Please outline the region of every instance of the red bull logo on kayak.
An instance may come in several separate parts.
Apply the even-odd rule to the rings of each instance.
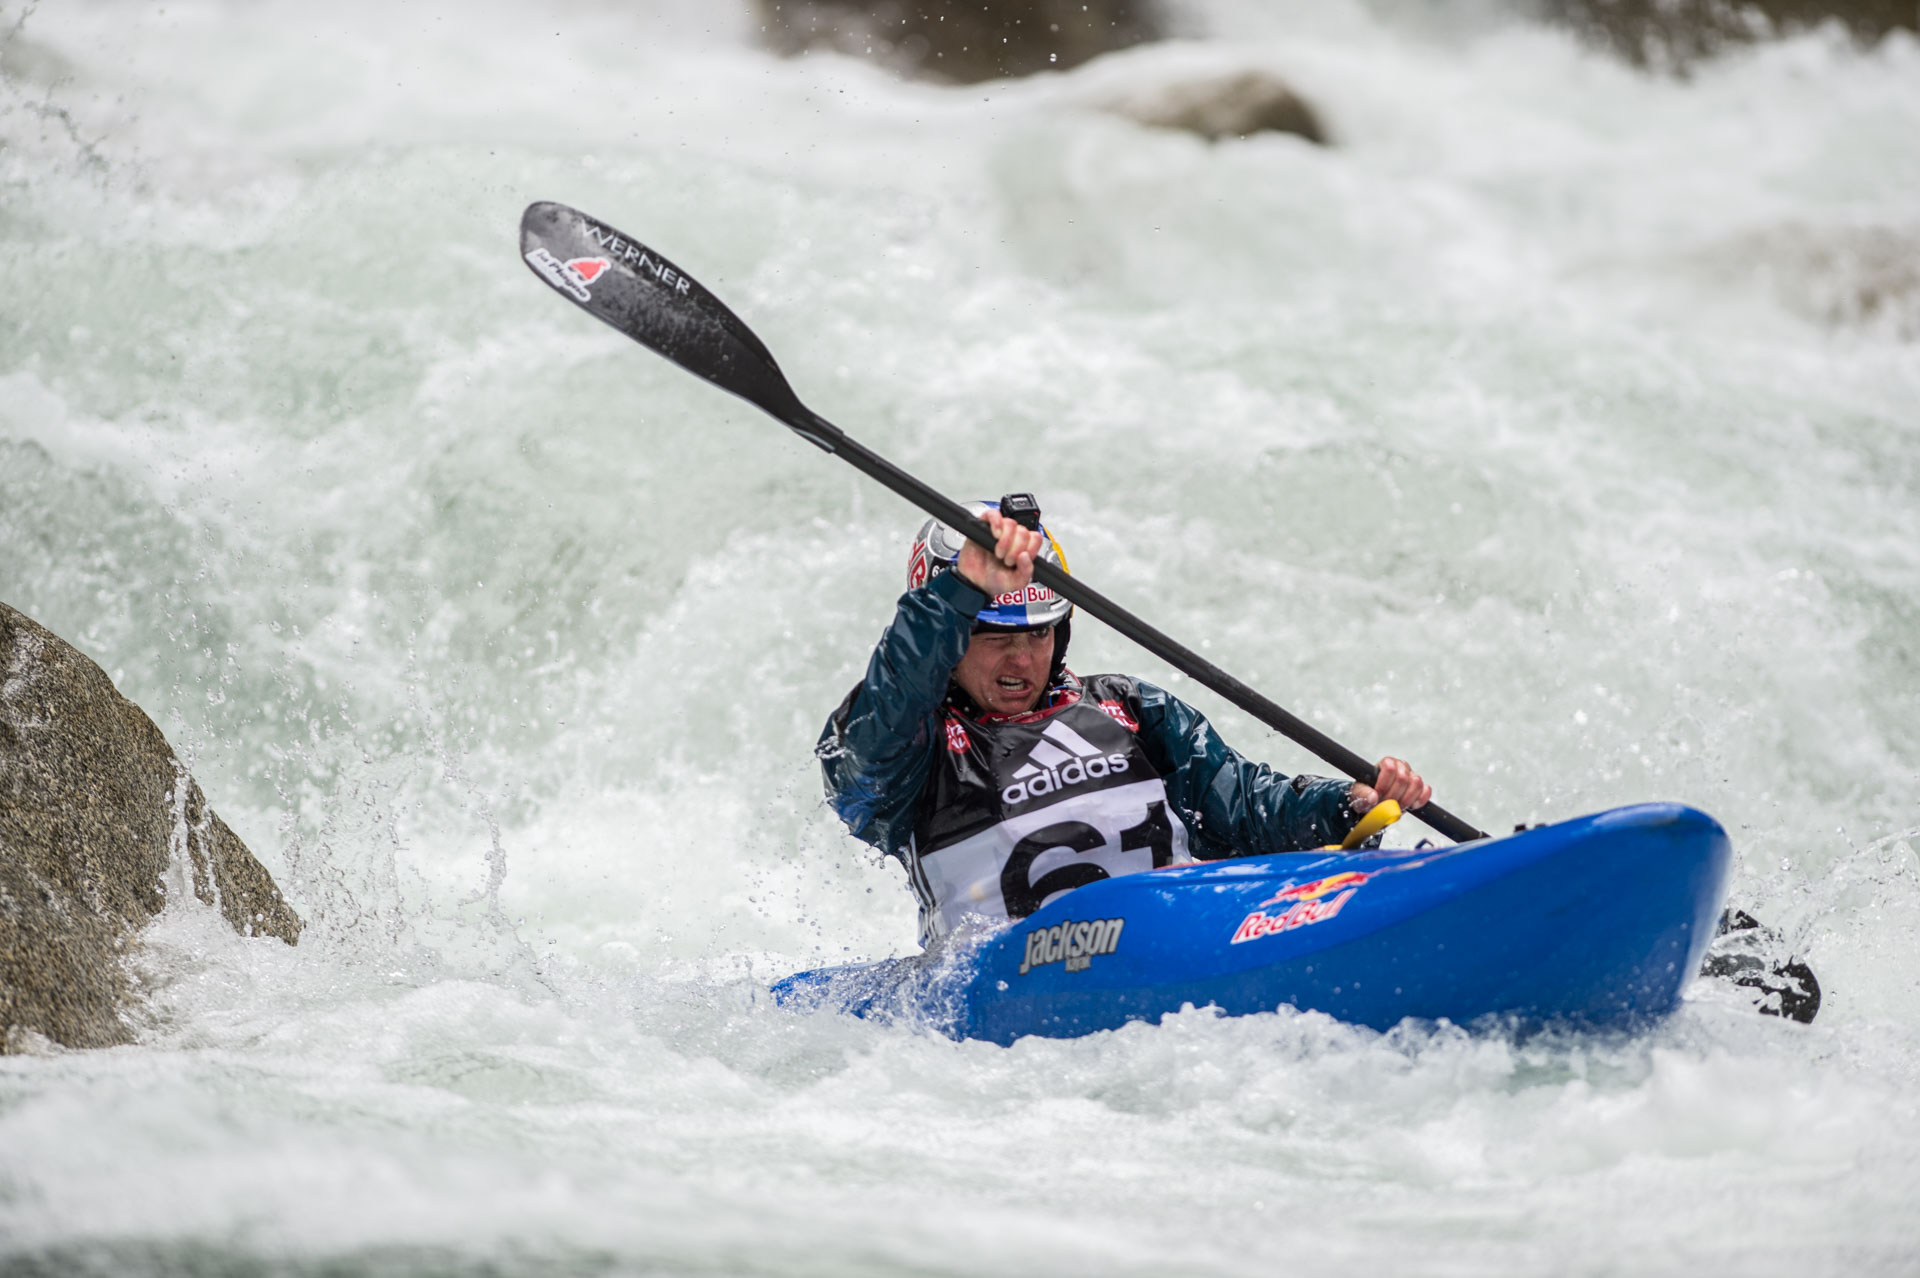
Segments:
[[[1373,875],[1363,872],[1345,872],[1281,889],[1259,905],[1263,907],[1290,902],[1318,900],[1348,888],[1355,888],[1368,882]]]
[[[563,262],[543,247],[534,249],[526,255],[527,262],[555,287],[583,303],[591,300],[591,286],[612,264],[604,257],[570,259]]]
[[[1088,968],[1093,957],[1116,952],[1125,921],[1123,917],[1080,922],[1068,921],[1050,928],[1036,930],[1027,934],[1019,975],[1026,975],[1033,969],[1059,962],[1067,972],[1077,972]]]
[[[1231,943],[1236,944],[1324,922],[1335,917],[1345,905],[1372,876],[1362,872],[1346,872],[1280,890],[1245,917],[1231,939]],[[1274,905],[1286,908],[1268,911]]]

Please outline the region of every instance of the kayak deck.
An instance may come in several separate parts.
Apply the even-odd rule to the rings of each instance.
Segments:
[[[1027,1034],[1069,1037],[1163,1016],[1193,1004],[1241,1016],[1289,1005],[1383,1030],[1409,1017],[1465,1023],[1490,1015],[1608,1027],[1633,1026],[1669,1013],[1703,959],[1720,910],[1732,851],[1725,832],[1709,815],[1677,804],[1645,803],[1481,842],[1424,849],[1285,854],[1179,866],[1101,881],[1064,893],[1014,925],[952,945],[943,954],[802,972],[777,983],[772,992],[783,1006],[923,1021],[951,1035],[1007,1043]]]

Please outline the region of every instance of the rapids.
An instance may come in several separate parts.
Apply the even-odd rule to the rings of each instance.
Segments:
[[[1048,78],[954,90],[898,82],[844,59],[761,54],[744,6],[671,3],[2,2],[0,55],[0,596],[88,652],[156,719],[310,925],[298,949],[237,938],[180,892],[139,960],[154,1001],[132,1048],[0,1057],[0,1269],[10,1273],[1149,1274],[1911,1273],[1920,1249],[1920,282],[1920,42],[1856,49],[1831,30],[1755,47],[1677,80],[1651,77],[1487,7],[1223,0],[1186,11],[1193,35]],[[846,836],[823,807],[811,743],[890,613],[918,514],[773,424],[563,305],[516,260],[517,218],[535,198],[585,207],[682,261],[764,336],[804,399],[860,440],[956,497],[1036,490],[1080,575],[1344,742],[1416,761],[1451,810],[1492,829],[1652,798],[1704,807],[1736,836],[1735,900],[1789,933],[1822,974],[1827,1004],[1811,1028],[1762,1018],[1705,982],[1667,1025],[1630,1038],[1407,1025],[1383,1035],[1292,1012],[1228,1021],[1200,1011],[1083,1040],[992,1046],[770,1007],[765,984],[796,967],[910,951],[915,921],[901,872]],[[1337,145],[1149,133],[1089,107],[1121,86],[1249,64],[1274,68],[1322,110]],[[1192,685],[1088,622],[1073,664]],[[1225,738],[1290,773],[1313,761],[1202,691]]]

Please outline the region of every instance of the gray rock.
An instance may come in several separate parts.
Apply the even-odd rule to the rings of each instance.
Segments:
[[[1912,0],[1541,0],[1541,11],[1549,18],[1570,26],[1595,43],[1611,49],[1636,65],[1683,73],[1695,63],[1727,49],[1829,21],[1839,21],[1858,41],[1872,42],[1894,30],[1920,29],[1920,6]]]
[[[26,616],[0,602],[0,1052],[19,1050],[41,1036],[68,1047],[97,1047],[130,1041],[125,1011],[132,990],[122,959],[144,925],[166,904],[166,871],[183,854],[194,896],[214,906],[241,935],[272,935],[294,945],[303,925],[241,840],[215,815],[155,724],[118,692],[98,665]]]
[[[1189,131],[1211,141],[1269,131],[1292,134],[1324,146],[1327,135],[1312,107],[1281,79],[1262,70],[1246,70],[1191,79],[1137,89],[1106,104],[1107,109],[1144,125]]]
[[[1103,53],[1163,38],[1166,28],[1154,0],[756,0],[767,44],[788,57],[816,47],[878,62],[897,73],[950,82],[970,83],[1074,67]]]

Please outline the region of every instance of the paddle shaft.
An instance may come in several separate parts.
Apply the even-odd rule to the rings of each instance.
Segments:
[[[565,205],[541,201],[528,207],[521,221],[521,250],[528,267],[553,289],[624,334],[724,390],[746,399],[825,451],[837,455],[900,496],[989,550],[996,544],[984,521],[850,438],[799,401],[764,342],[721,301],[678,266],[622,232]],[[1375,766],[1089,587],[1049,564],[1035,563],[1034,578],[1356,780],[1372,786],[1378,780]],[[1445,836],[1464,843],[1487,835],[1430,802],[1413,813]]]
[[[1371,786],[1377,778],[1376,766],[1084,583],[1048,563],[1035,561],[1033,578],[1164,660],[1357,781]],[[793,421],[760,404],[810,442],[841,459],[991,552],[996,542],[987,524],[951,500],[856,441],[808,408],[802,421]],[[1431,801],[1409,813],[1457,843],[1485,839],[1488,835]]]

